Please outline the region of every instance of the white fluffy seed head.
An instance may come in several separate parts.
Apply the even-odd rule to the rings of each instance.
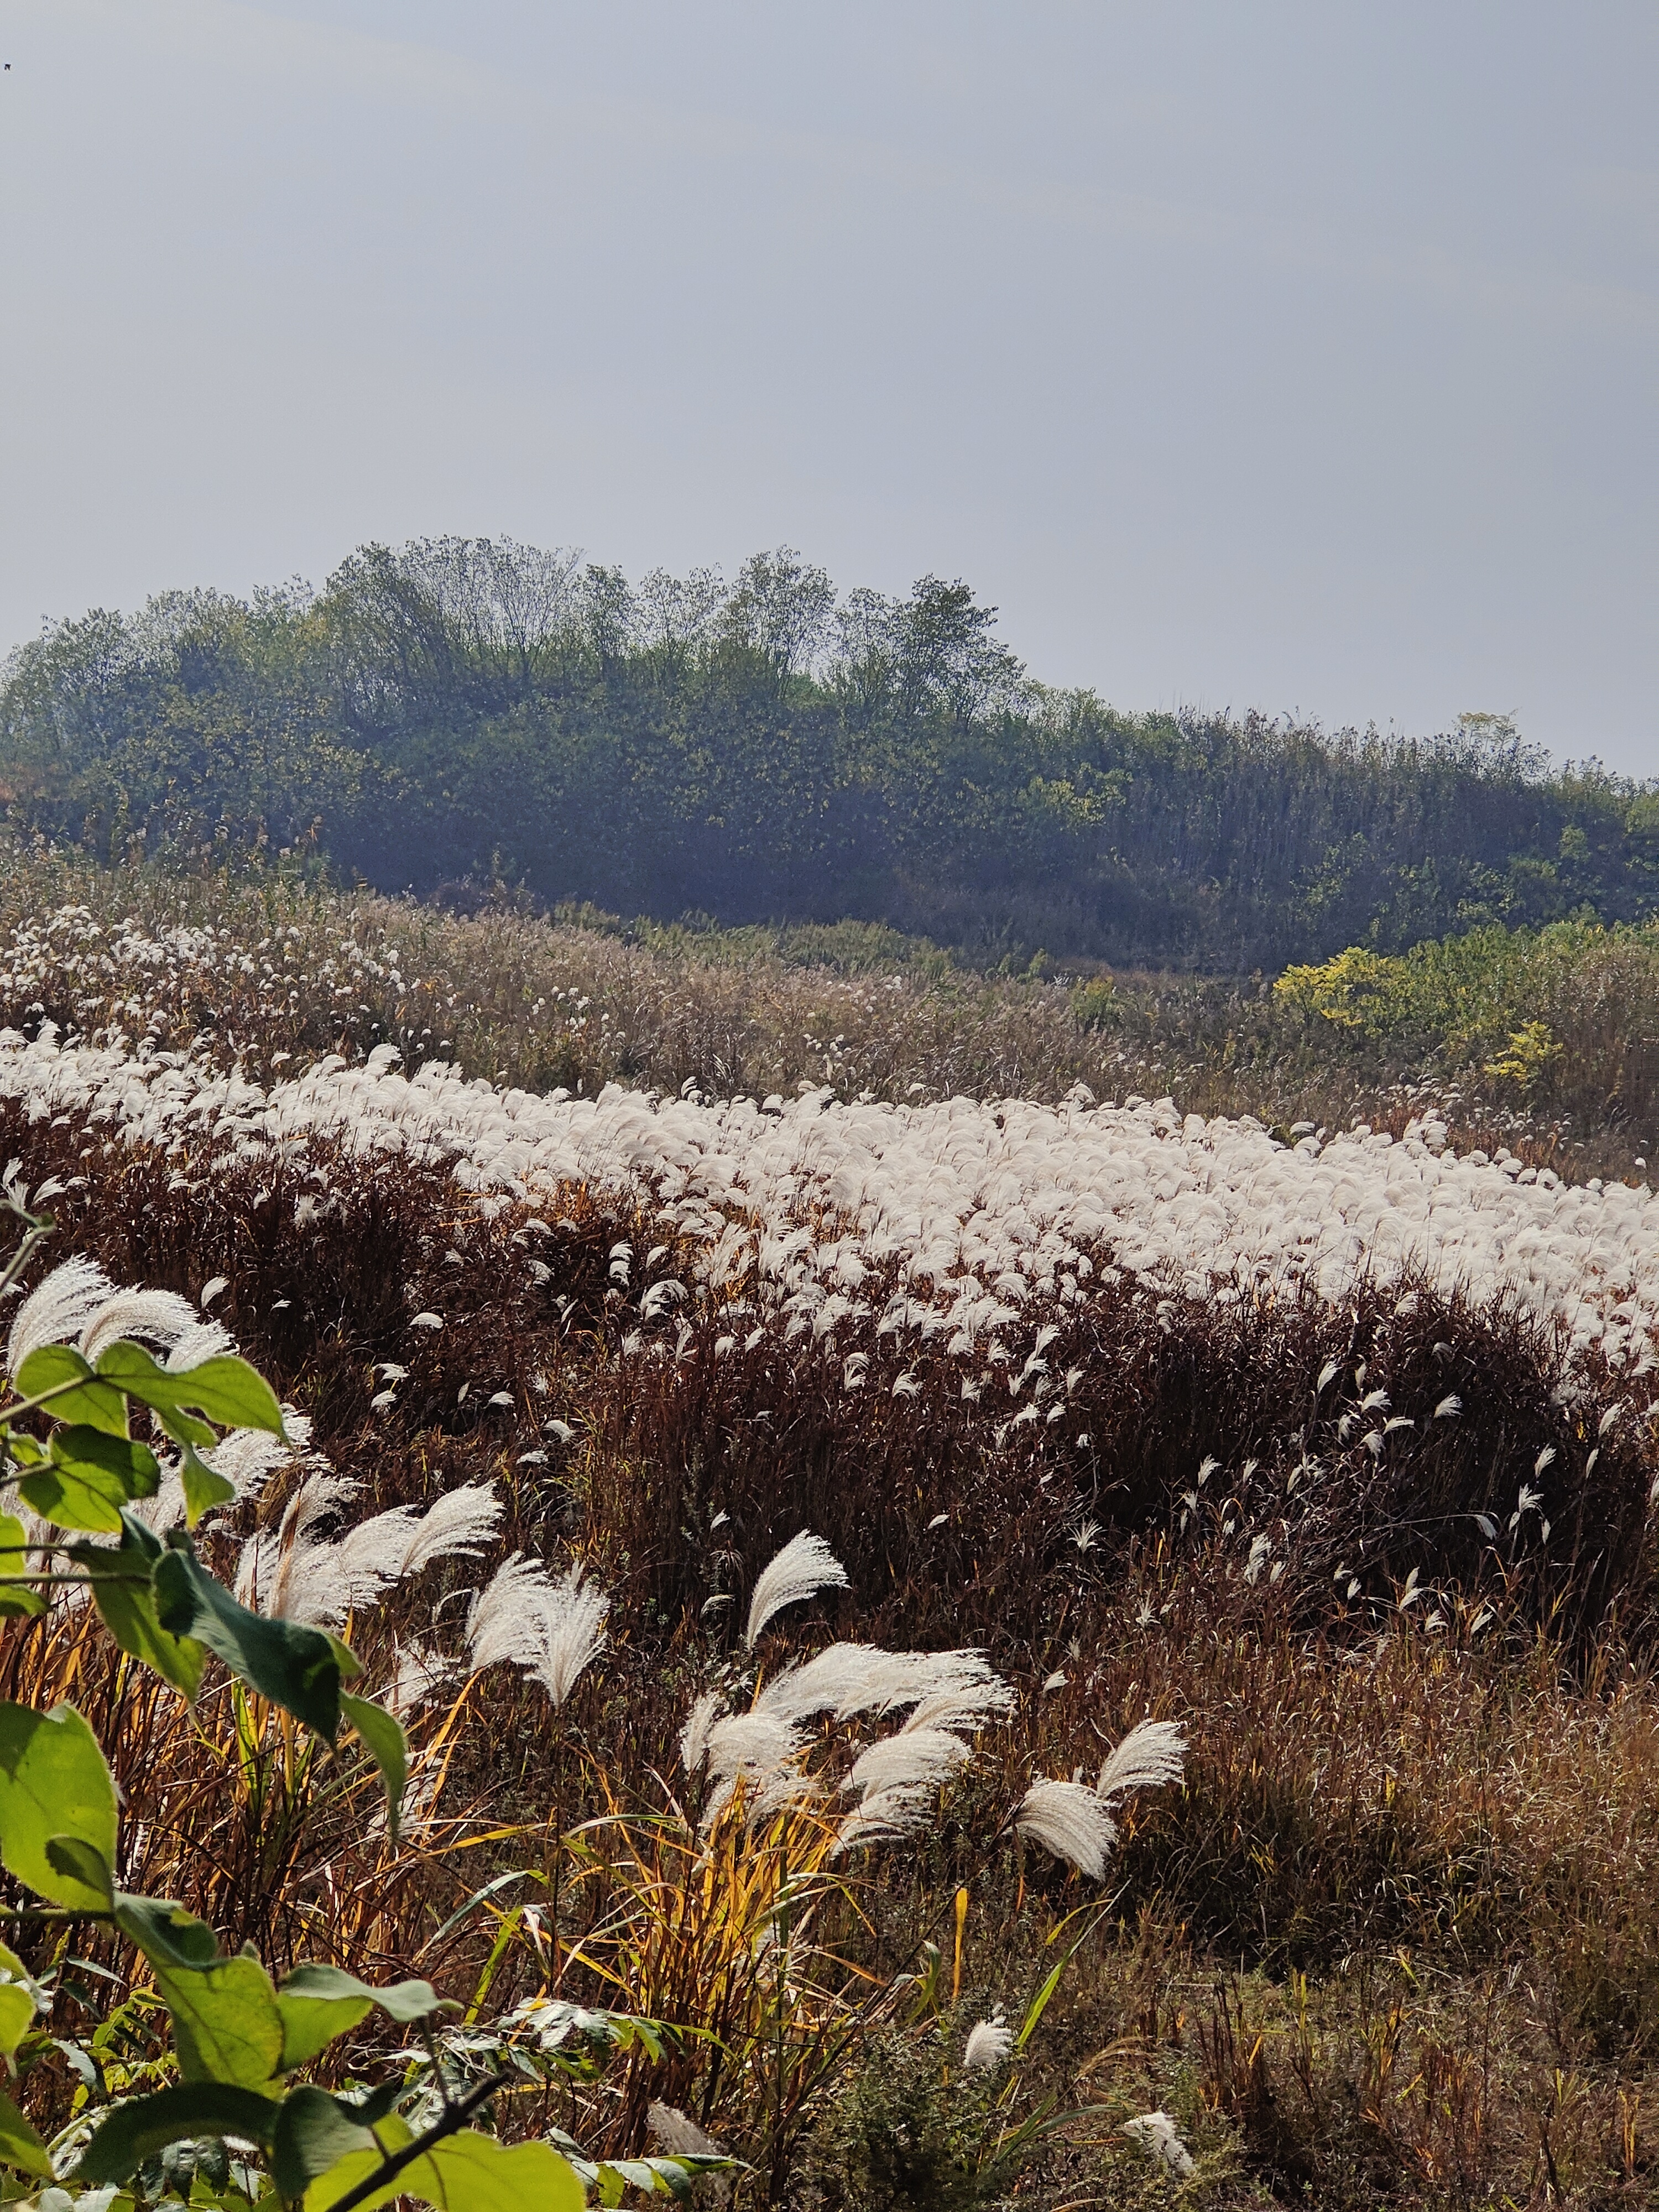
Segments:
[[[1006,2059],[1012,2047],[1013,2036],[999,2014],[975,2025],[966,2041],[962,2063],[963,2074],[988,2070],[1000,2065]]]
[[[14,1377],[31,1352],[45,1346],[71,1341],[102,1305],[114,1295],[114,1287],[96,1263],[83,1256],[76,1256],[54,1267],[25,1298],[15,1316],[9,1334],[6,1358],[8,1373]]]
[[[1097,1792],[1083,1783],[1040,1779],[1030,1787],[1016,1816],[1015,1827],[1024,1835],[1093,1881],[1102,1880],[1118,1832],[1105,1804]]]
[[[1107,1804],[1133,1790],[1181,1782],[1188,1744],[1176,1724],[1169,1721],[1143,1721],[1127,1733],[1103,1765],[1096,1787],[1097,1795]]]
[[[1177,2179],[1188,2179],[1195,2169],[1190,2154],[1181,2141],[1175,2124],[1167,2114],[1160,2111],[1139,2116],[1126,2123],[1121,2132],[1145,2151],[1148,2157]]]
[[[768,1623],[782,1609],[812,1596],[824,1588],[845,1589],[849,1586],[846,1571],[824,1540],[805,1530],[786,1545],[763,1570],[753,1589],[744,1642],[751,1650]]]

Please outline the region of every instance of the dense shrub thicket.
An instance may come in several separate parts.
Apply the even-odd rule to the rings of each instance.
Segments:
[[[984,960],[1051,956],[1244,969],[1323,957],[1360,940],[1385,951],[1485,921],[1540,926],[1589,908],[1606,921],[1639,920],[1659,907],[1659,793],[1589,766],[1554,769],[1498,716],[1468,715],[1455,735],[1411,742],[1223,716],[1133,715],[1031,680],[967,585],[925,577],[903,600],[857,589],[840,601],[828,577],[786,549],[750,559],[732,586],[709,570],[629,584],[619,571],[503,541],[443,539],[353,553],[318,595],[298,585],[240,599],[210,590],[163,594],[134,617],[100,611],[53,625],[9,658],[0,691],[0,788],[16,818],[114,854],[211,842],[313,848],[381,888],[429,890],[468,875],[659,917],[700,911],[728,921],[857,917],[922,932]]]

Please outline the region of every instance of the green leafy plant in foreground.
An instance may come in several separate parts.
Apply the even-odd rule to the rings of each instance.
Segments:
[[[519,2075],[506,2067],[454,2090],[436,2059],[433,2023],[448,2008],[425,1980],[374,1988],[333,1965],[301,1964],[278,1985],[251,1948],[226,1956],[210,1926],[173,1903],[120,1888],[116,1784],[93,1730],[76,1707],[0,1704],[0,1865],[35,1899],[4,1913],[15,1927],[100,1923],[131,1943],[155,1981],[119,2011],[166,2011],[173,2033],[172,2058],[137,2067],[104,2067],[131,2023],[112,2016],[85,2048],[61,2045],[99,2100],[48,2143],[11,2098],[0,2091],[0,2163],[30,2184],[103,2191],[120,2212],[161,2195],[216,2205],[303,2204],[307,2212],[356,2212],[405,2195],[484,2212],[562,2212],[584,2204],[589,2184],[614,2203],[626,2184],[684,2194],[712,2160],[687,2157],[580,2166],[545,2141],[506,2143],[473,2123]],[[78,1585],[123,1651],[193,1699],[209,1657],[332,1747],[349,1728],[380,1769],[394,1832],[408,1769],[404,1732],[391,1711],[351,1692],[360,1666],[344,1642],[324,1631],[249,1611],[204,1567],[190,1530],[229,1488],[201,1456],[233,1427],[284,1435],[281,1407],[265,1381],[240,1358],[221,1352],[181,1371],[160,1365],[139,1345],[120,1340],[89,1358],[66,1345],[40,1345],[21,1358],[0,1412],[0,1483],[34,1518],[0,1510],[0,1613],[39,1617],[53,1586]],[[337,2094],[302,2075],[373,2013],[419,2033],[427,2053],[383,2085]],[[19,2049],[50,1998],[15,1952],[0,1942],[0,2055],[15,2077]],[[158,1536],[132,1509],[159,1489],[160,1462],[131,1428],[136,1408],[179,1450],[188,1526]],[[546,2070],[592,2070],[591,2050],[650,2033],[648,2024],[593,2014]],[[0,1284],[10,1289],[52,1224],[7,1194],[27,1231]],[[111,2098],[110,2075],[143,2093]]]

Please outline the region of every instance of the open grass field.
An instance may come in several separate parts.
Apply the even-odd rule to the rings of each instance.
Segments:
[[[443,912],[263,879],[167,881],[19,853],[0,890],[0,1156],[58,1224],[30,1282],[71,1254],[221,1324],[307,1424],[305,1455],[239,1463],[211,1547],[260,1607],[342,1626],[406,1717],[415,1761],[404,1836],[376,1825],[372,1777],[313,1756],[211,1678],[196,1707],[131,1679],[90,1616],[67,1609],[0,1629],[7,1697],[74,1696],[115,1751],[131,1881],[178,1898],[279,1969],[301,1953],[428,1977],[464,2007],[455,2060],[517,2048],[529,2070],[503,2124],[618,2156],[691,2126],[745,2162],[697,2185],[742,2205],[1639,2205],[1659,2188],[1659,1696],[1654,1680],[1659,1208],[1643,1182],[1640,938],[1591,951],[1625,965],[1623,1089],[1591,1110],[1562,1071],[1486,1075],[1523,1019],[1591,1020],[1590,951],[1542,1014],[1492,999],[1462,1081],[1420,985],[1406,1013],[1328,1020],[1333,989],[970,976],[872,930],[735,939]],[[532,2081],[548,2000],[641,2012],[677,2031],[577,2082]],[[768,1562],[806,1531],[828,1551],[768,1618]],[[62,1983],[57,2029],[128,1960],[91,1945]],[[43,2057],[25,2087],[43,2118],[67,2113],[73,2074]],[[1148,1723],[1150,1753],[1112,1776],[1113,1749]],[[1095,1785],[1036,1812],[1032,1783]],[[145,2063],[142,1996],[119,2063]],[[240,1777],[231,1804],[206,1781],[226,1754]]]

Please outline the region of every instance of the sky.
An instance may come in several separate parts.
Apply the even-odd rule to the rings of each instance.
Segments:
[[[637,576],[796,545],[840,582],[901,592],[923,573],[969,580],[1039,678],[1091,686],[1118,707],[1264,713],[1426,733],[1470,711],[1505,713],[1553,753],[1659,776],[1659,13],[1650,0],[0,0],[0,648],[56,617],[177,586],[323,580],[356,544],[460,532],[580,548]]]

